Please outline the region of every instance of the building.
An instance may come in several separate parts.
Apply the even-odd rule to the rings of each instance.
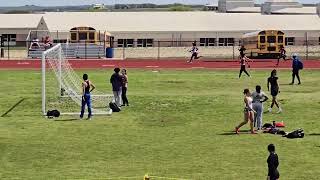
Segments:
[[[30,31],[33,30],[37,30],[37,27],[42,16],[43,15],[37,14],[0,14],[1,23],[0,24],[0,35],[4,46],[25,46],[26,44],[25,42]]]
[[[295,0],[267,0],[266,2],[262,4],[261,8],[261,12],[264,14],[271,14],[275,11],[276,11],[287,8],[297,8],[295,9],[303,8],[302,4]]]
[[[39,39],[44,36],[50,35],[53,40],[57,42],[64,42],[70,39],[70,34],[71,30],[77,27],[87,27],[93,30],[102,32],[109,33],[114,37],[115,43],[115,47],[153,47],[162,46],[166,47],[175,46],[188,46],[193,41],[200,42],[200,46],[232,46],[236,44],[245,33],[262,30],[281,30],[285,32],[287,37],[287,45],[303,45],[307,34],[307,39],[319,43],[320,31],[320,20],[319,16],[315,14],[291,15],[265,15],[258,13],[226,13],[204,12],[53,12],[55,13],[35,14],[0,14],[0,18],[4,20],[0,25],[0,33],[5,37],[10,37],[10,45],[18,45],[18,41],[32,40],[33,36],[27,36],[35,33]],[[22,41],[20,45],[24,45]]]
[[[101,10],[106,9],[106,6],[103,4],[94,4],[93,3],[92,8],[96,10]]]
[[[219,12],[228,12],[229,10],[241,7],[254,7],[254,0],[219,0],[218,4],[218,8]]]
[[[158,46],[157,41],[163,41],[160,46],[172,46],[172,42],[182,42],[186,41],[187,45],[191,41],[195,40],[206,46],[233,46],[234,43],[239,41],[244,33],[262,30],[268,30],[272,29],[281,30],[285,32],[287,36],[288,45],[300,43],[304,43],[305,37],[305,33],[308,33],[308,39],[319,39],[320,35],[320,18],[316,15],[265,15],[257,13],[225,13],[203,12],[103,12],[89,13],[81,12],[73,13],[68,12],[64,13],[48,13],[44,14],[37,28],[39,30],[46,31],[50,31],[54,39],[65,40],[69,38],[71,29],[75,27],[84,26],[90,27],[98,31],[107,31],[115,38],[115,46],[144,47]],[[239,23],[243,19],[247,20]]]

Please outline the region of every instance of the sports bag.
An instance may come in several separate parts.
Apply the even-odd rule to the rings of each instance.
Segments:
[[[120,112],[121,110],[117,105],[116,103],[112,102],[110,102],[109,105],[110,109],[114,112]]]
[[[290,139],[299,138],[303,138],[304,136],[304,130],[302,129],[299,129],[295,130],[287,134],[286,137]]]
[[[47,111],[47,114],[46,114],[48,118],[52,118],[56,117],[56,118],[60,116],[60,112],[57,110],[51,110]]]

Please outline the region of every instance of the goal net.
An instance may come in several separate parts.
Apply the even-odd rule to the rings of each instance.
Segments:
[[[47,50],[42,53],[42,112],[45,116],[48,110],[58,109],[62,115],[80,115],[81,106],[82,100],[82,89],[81,84],[83,80],[79,77],[82,77],[82,74],[77,74],[72,68],[70,64],[64,55],[62,49],[61,44],[58,44],[53,47]],[[113,96],[110,94],[104,94],[95,90],[91,96],[92,103],[92,111],[93,115],[107,115],[111,114],[108,104],[112,100]]]

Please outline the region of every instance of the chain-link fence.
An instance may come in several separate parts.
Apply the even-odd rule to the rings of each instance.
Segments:
[[[155,59],[159,60],[178,59],[183,59],[191,57],[191,51],[193,41],[155,41],[146,39],[148,40],[130,41],[115,41],[111,46],[104,41],[86,42],[87,41],[75,42],[69,42],[66,40],[54,40],[49,45],[41,41],[37,42],[29,41],[2,42],[1,44],[0,59],[13,59],[11,60],[20,59],[36,59],[41,57],[42,52],[57,43],[62,43],[64,53],[67,58],[92,59],[106,59],[110,58],[119,59]],[[197,44],[199,55],[203,57],[203,59],[210,60],[234,60],[238,58],[239,52],[240,42],[229,41],[223,42],[214,42],[216,41],[202,43],[198,41]],[[319,40],[308,40],[304,41],[295,41],[294,43],[285,46],[288,55],[294,53],[298,53],[301,58],[306,59],[320,59],[320,44]],[[249,57],[251,53],[249,48],[246,53]]]

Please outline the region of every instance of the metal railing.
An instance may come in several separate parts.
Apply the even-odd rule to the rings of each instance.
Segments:
[[[143,41],[132,41],[120,44],[116,40],[112,47],[107,47],[105,41],[87,42],[82,42],[72,43],[61,40],[54,40],[53,44],[58,43],[62,43],[64,52],[67,58],[92,59],[104,59],[108,56],[111,56],[116,59],[156,59],[161,60],[189,58],[191,55],[190,50],[194,41],[150,41],[149,42]],[[238,58],[239,54],[238,49],[241,43],[237,42],[220,42],[202,43],[198,41],[197,46],[199,50],[199,55],[208,60],[233,60]],[[34,59],[38,56],[33,57],[29,55],[35,52],[40,53],[45,50],[44,42],[39,42],[40,47],[35,49],[31,48],[32,41],[16,41],[14,42],[2,42],[1,53],[1,59]],[[293,45],[286,46],[287,55],[291,55],[293,53],[298,53],[301,58],[306,59],[320,59],[320,44],[318,40],[309,40],[307,41],[295,41]],[[246,54],[250,55],[250,50],[246,50]]]

